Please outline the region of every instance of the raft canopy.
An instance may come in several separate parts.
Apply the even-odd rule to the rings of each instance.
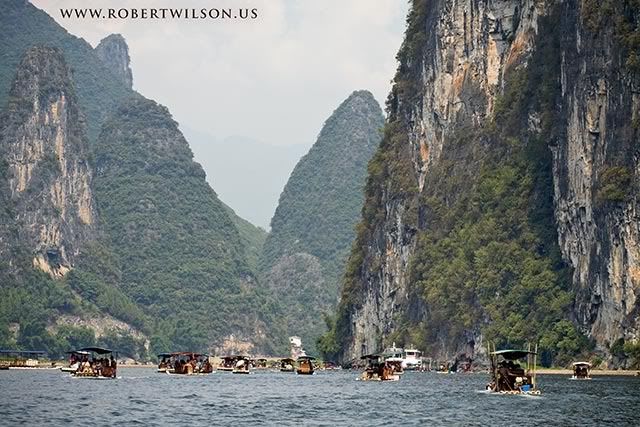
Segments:
[[[534,351],[524,350],[506,349],[492,352],[491,355],[501,356],[505,359],[510,360],[522,359],[526,357],[531,354],[533,355],[538,354]]]
[[[104,354],[111,353],[115,352],[113,350],[99,347],[86,347],[78,350],[75,352],[91,352],[99,354]]]
[[[302,356],[298,357],[299,362],[301,360],[316,360],[316,358],[312,356]]]
[[[294,362],[294,359],[290,358],[284,358],[279,361],[285,363],[288,362]]]
[[[593,365],[589,362],[575,362],[572,364],[575,368],[575,366],[586,366],[590,368]]]

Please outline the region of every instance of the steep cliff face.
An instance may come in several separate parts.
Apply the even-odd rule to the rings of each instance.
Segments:
[[[95,53],[100,59],[114,74],[120,78],[129,89],[132,89],[133,79],[132,72],[130,66],[130,60],[128,46],[123,36],[119,34],[112,34],[101,40],[101,41],[95,49]]]
[[[637,145],[640,105],[638,72],[632,58],[637,58],[637,46],[630,46],[628,39],[637,35],[640,12],[637,3],[623,1],[599,5],[591,1],[583,1],[577,9],[567,4],[564,9],[569,17],[562,24],[568,30],[563,39],[561,73],[565,137],[553,150],[554,197],[560,244],[563,254],[574,268],[573,281],[576,288],[576,318],[598,344],[607,345],[620,338],[631,340],[640,338],[640,216],[637,196],[640,170]]]
[[[17,225],[17,241],[11,243],[23,245],[32,250],[32,264],[54,277],[63,277],[73,266],[76,258],[86,243],[94,238],[96,217],[92,188],[92,171],[88,163],[88,143],[74,90],[71,83],[69,70],[60,51],[53,48],[37,47],[27,51],[18,69],[17,76],[10,92],[10,100],[3,122],[1,146],[6,165],[5,176],[8,183],[8,201],[11,205],[13,218]]]
[[[487,338],[500,343],[520,344],[525,340],[541,340],[551,354],[562,336],[575,343],[566,353],[580,351],[582,340],[567,322],[571,319],[602,348],[619,337],[635,338],[638,325],[637,244],[638,219],[636,214],[637,152],[632,149],[637,130],[630,125],[637,112],[634,78],[625,69],[619,34],[611,27],[600,34],[585,27],[585,1],[451,1],[414,1],[405,40],[398,56],[400,64],[388,103],[389,117],[381,147],[370,167],[363,221],[349,262],[339,313],[337,332],[345,359],[378,350],[392,339],[417,342],[438,356],[475,355]],[[637,28],[637,9],[620,6],[633,29]]]
[[[418,215],[420,193],[424,191],[426,177],[438,162],[446,145],[460,129],[482,125],[492,113],[496,95],[501,92],[507,70],[527,62],[537,30],[537,18],[542,12],[540,2],[524,1],[508,1],[490,2],[418,1],[414,3],[405,41],[399,55],[400,65],[388,103],[389,116],[386,136],[378,156],[385,158],[381,162],[387,182],[383,188],[372,188],[381,184],[370,177],[364,214],[373,211],[371,221],[364,221],[369,231],[360,234],[357,244],[372,249],[355,250],[352,256],[357,271],[348,272],[347,283],[345,292],[353,297],[343,296],[343,309],[351,312],[341,325],[350,337],[345,355],[353,357],[363,353],[380,350],[384,339],[396,329],[396,322],[410,302],[408,298],[409,265],[414,253],[419,228]],[[352,305],[351,300],[359,301]]]
[[[285,306],[287,333],[301,337],[306,348],[313,352],[315,341],[324,327],[323,314],[332,311],[338,299],[339,282],[346,260],[363,200],[363,188],[366,177],[367,164],[379,144],[384,118],[378,103],[369,91],[355,91],[343,102],[326,121],[315,144],[296,166],[281,195],[279,203],[271,223],[272,229],[266,240],[261,261],[264,282]]]
[[[420,67],[421,75],[417,87],[407,88],[397,86],[394,90],[397,95],[393,102],[399,104],[397,113],[406,114],[410,121],[409,137],[413,147],[412,160],[418,173],[418,186],[422,189],[425,177],[431,163],[438,160],[446,140],[461,126],[480,126],[492,113],[496,96],[501,93],[505,75],[509,70],[525,63],[534,47],[534,41],[537,31],[537,20],[544,8],[545,1],[525,0],[521,1],[503,0],[490,2],[476,1],[452,1],[416,2],[416,10],[422,8],[421,25],[425,27],[417,38],[407,41],[405,62],[401,67],[414,68]]]

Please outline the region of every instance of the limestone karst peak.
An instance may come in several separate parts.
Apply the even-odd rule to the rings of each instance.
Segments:
[[[128,88],[132,88],[133,81],[132,72],[130,66],[130,60],[128,46],[123,36],[119,34],[111,34],[100,41],[100,43],[96,46],[95,51],[98,56],[107,67],[116,75],[124,81]]]

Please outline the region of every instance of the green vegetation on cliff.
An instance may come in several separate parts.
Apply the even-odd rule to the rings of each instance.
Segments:
[[[29,96],[8,93],[22,57],[31,46],[56,46],[71,69],[71,78],[64,81],[39,81],[38,90],[42,105],[47,105],[47,97],[62,90],[75,93],[70,108],[81,113],[68,119],[68,125],[81,130],[94,143],[81,160],[90,165],[98,175],[90,189],[92,202],[99,207],[98,219],[86,243],[79,246],[72,270],[62,279],[54,279],[34,268],[32,262],[34,248],[19,239],[21,208],[10,201],[4,151],[0,153],[0,285],[3,297],[0,303],[0,347],[46,350],[55,357],[71,346],[94,342],[116,346],[123,355],[144,356],[140,340],[117,328],[90,339],[79,329],[70,329],[59,321],[63,315],[82,325],[88,321],[123,321],[150,337],[153,351],[181,349],[206,349],[230,333],[257,344],[260,351],[269,351],[273,336],[278,336],[278,324],[270,319],[276,308],[269,295],[258,289],[254,278],[266,233],[240,218],[220,202],[204,180],[204,172],[192,159],[192,154],[166,109],[144,99],[130,89],[101,61],[88,43],[70,34],[45,13],[24,0],[9,0],[2,6],[0,42],[0,108],[3,112],[2,125],[5,139],[14,140],[28,114]],[[54,153],[46,153],[31,180],[44,182],[60,173]],[[61,213],[52,206],[34,206],[55,217]],[[263,317],[275,326],[265,332]],[[96,143],[102,129],[102,139]]]
[[[314,352],[315,340],[323,331],[323,313],[334,309],[338,297],[340,277],[355,233],[354,229],[362,206],[367,164],[379,143],[384,119],[381,109],[371,93],[357,90],[349,96],[326,121],[315,144],[296,166],[281,195],[279,203],[271,223],[272,229],[265,243],[261,264],[265,284],[277,295],[285,311],[287,333],[300,336],[306,348]]]
[[[258,273],[258,264],[267,236],[267,232],[263,229],[238,216],[233,209],[226,205],[225,206],[227,212],[231,218],[240,236],[245,252],[246,260],[248,265],[254,273]]]

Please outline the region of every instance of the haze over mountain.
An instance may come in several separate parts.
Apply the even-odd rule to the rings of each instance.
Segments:
[[[133,85],[140,93],[151,94],[161,104],[170,106],[174,117],[182,127],[201,131],[219,139],[239,135],[269,145],[308,145],[315,139],[323,122],[348,93],[358,87],[367,87],[381,104],[386,98],[397,63],[394,57],[402,38],[408,2],[393,0],[377,0],[373,8],[370,0],[328,1],[252,0],[251,5],[240,5],[234,0],[221,0],[213,4],[199,0],[151,0],[138,7],[177,8],[233,8],[250,6],[258,9],[258,19],[248,21],[167,19],[163,20],[62,19],[59,8],[114,8],[113,0],[93,0],[89,3],[72,0],[31,0],[35,5],[48,12],[58,23],[95,46],[108,34],[119,33],[127,40],[135,74]],[[158,66],[158,56],[172,59]]]

